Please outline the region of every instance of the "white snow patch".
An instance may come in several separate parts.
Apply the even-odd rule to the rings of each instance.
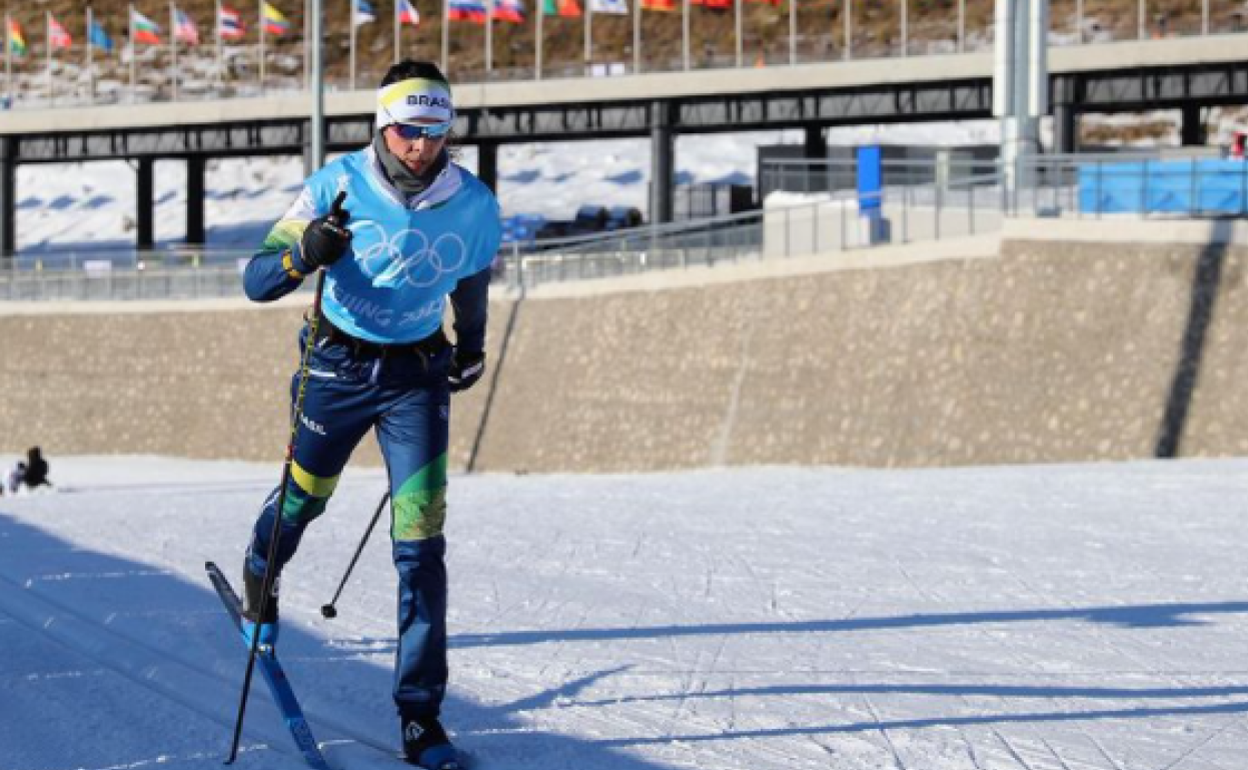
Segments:
[[[1248,568],[1240,545],[1248,538],[1248,460],[1227,460],[906,471],[781,468],[726,469],[649,475],[455,476],[450,487],[452,686],[444,717],[478,770],[714,768],[718,770],[1161,768],[1215,770],[1237,767],[1248,750],[1248,672],[1241,653],[1248,626]],[[255,512],[278,473],[273,465],[146,458],[50,458],[57,494],[0,499],[0,649],[4,650],[0,735],[5,770],[145,767],[218,768],[227,741],[245,656],[201,574],[209,558],[236,574]],[[396,747],[398,729],[389,696],[395,581],[385,537],[371,541],[331,623],[319,617],[385,484],[381,472],[348,470],[327,514],[310,529],[284,578],[282,655],[318,735],[341,768],[359,768],[381,760],[369,744]],[[301,767],[284,730],[260,696],[250,711],[241,768]],[[40,580],[40,576],[93,574],[112,579]]]

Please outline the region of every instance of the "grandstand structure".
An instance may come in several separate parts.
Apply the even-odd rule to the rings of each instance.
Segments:
[[[503,143],[641,137],[652,141],[651,222],[670,221],[677,134],[773,129],[803,129],[807,155],[820,158],[824,151],[823,130],[831,126],[986,118],[992,114],[993,56],[985,47],[965,44],[984,35],[962,24],[954,47],[914,46],[908,27],[902,48],[887,48],[892,58],[847,58],[832,53],[815,62],[794,54],[787,63],[639,73],[600,77],[593,68],[574,77],[508,80],[505,75],[460,78],[456,84],[459,141],[478,147],[480,177],[493,186],[498,180],[497,148]],[[12,256],[16,240],[17,165],[127,158],[137,170],[136,248],[149,248],[153,241],[153,163],[174,158],[187,162],[187,244],[204,243],[204,168],[210,158],[250,155],[308,154],[311,142],[308,93],[294,90],[239,95],[238,89],[198,94],[184,86],[176,102],[157,88],[141,101],[82,105],[18,104],[0,119],[0,254]],[[1074,44],[1055,32],[1070,19],[1054,12],[1048,53],[1049,101],[1055,122],[1054,151],[1065,153],[1076,151],[1079,114],[1181,109],[1183,144],[1202,144],[1202,111],[1213,106],[1248,104],[1248,60],[1242,34],[1223,33],[1224,9],[1214,14],[1206,1],[1196,36],[1177,35],[1191,27],[1166,22],[1166,35],[1152,35],[1146,3],[1138,3],[1136,39],[1113,39],[1102,30],[1085,38],[1081,27]],[[328,146],[331,151],[353,149],[367,142],[372,129],[373,88],[330,91],[326,100]],[[962,3],[956,5],[957,18],[966,18]],[[1088,17],[1080,3],[1080,25]]]

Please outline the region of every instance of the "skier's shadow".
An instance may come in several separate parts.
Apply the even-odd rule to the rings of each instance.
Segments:
[[[538,645],[546,643],[620,641],[732,635],[835,633],[980,624],[1025,623],[1078,620],[1124,628],[1152,628],[1198,626],[1209,622],[1197,616],[1248,613],[1248,602],[1211,602],[1207,603],[1178,603],[1076,608],[920,614],[831,620],[596,628],[584,628],[453,635],[449,643],[452,649]],[[394,653],[397,641],[392,637],[360,637],[352,639],[332,640],[329,644],[340,655]]]
[[[14,681],[37,681],[60,659],[91,663],[98,671],[155,671],[187,666],[222,683],[215,693],[233,692],[242,682],[247,653],[208,580],[189,582],[169,569],[81,548],[0,513],[0,630],[23,637],[17,650],[54,650],[53,657],[9,654],[3,673]],[[284,623],[278,653],[315,732],[321,717],[321,740],[341,734],[398,752],[398,719],[390,696],[394,639],[344,643],[320,637],[295,622]],[[238,703],[218,703],[204,709],[221,723],[197,719],[197,728],[171,738],[166,718],[182,708],[155,689],[143,697],[165,704],[150,713],[153,724],[132,724],[133,733],[115,734],[104,749],[92,741],[56,741],[80,725],[73,713],[60,726],[41,709],[25,715],[18,700],[11,703],[0,731],[7,759],[48,766],[97,767],[112,761],[118,766],[138,766],[172,754],[191,754],[191,766],[217,767],[228,745],[230,724],[224,723]],[[606,670],[506,704],[483,704],[450,695],[443,707],[449,726],[482,769],[566,766],[588,766],[603,770],[659,770],[657,765],[597,743],[537,730],[516,716],[517,712],[545,709],[558,700],[576,697],[591,683],[615,672]],[[99,683],[85,677],[80,691],[71,684],[58,685],[85,710],[101,709]],[[292,744],[277,747],[290,756],[254,751],[241,755],[238,767],[262,767],[285,758],[297,765]],[[63,636],[41,637],[41,627],[56,625],[60,617],[86,632],[66,650]],[[248,720],[276,719],[271,709],[248,710]],[[38,606],[38,622],[33,624],[20,608]],[[253,683],[254,697],[268,698],[259,676]],[[6,591],[23,594],[6,602]],[[109,661],[111,654],[125,657],[125,662]]]
[[[1179,603],[1077,608],[992,611],[960,613],[940,613],[805,621],[652,626],[647,627],[587,628],[457,635],[452,643],[456,648],[518,646],[557,642],[629,640],[727,635],[837,633],[899,629],[911,629],[982,624],[1026,623],[1079,620],[1125,628],[1156,628],[1204,625],[1207,621],[1195,616],[1234,613],[1248,613],[1248,602],[1212,602],[1208,603]]]
[[[1030,722],[1043,723],[1248,713],[1245,699],[1214,703],[1138,706],[1139,702],[1169,699],[1232,698],[1248,694],[1248,686],[1152,688],[1057,687],[969,684],[800,684],[681,693],[681,699],[897,694],[1131,701],[1131,706],[1050,712],[1040,710],[944,715],[896,720],[789,726],[725,732],[649,735],[583,739],[539,731],[518,715],[566,705],[605,708],[608,704],[658,702],[670,696],[641,694],[609,701],[579,700],[596,683],[628,668],[627,660],[619,667],[595,672],[506,702],[482,703],[452,695],[444,706],[448,721],[484,769],[590,765],[598,770],[656,770],[660,766],[628,753],[643,745],[831,734]],[[115,634],[140,640],[139,654],[159,668],[162,651],[174,660],[191,662],[225,682],[240,682],[246,654],[208,582],[189,582],[168,569],[82,549],[0,513],[0,590],[25,591],[51,614],[67,613],[98,627],[101,638]],[[1197,616],[1248,612],[1248,601],[921,615],[784,623],[738,623],[640,628],[573,629],[456,636],[452,647],[505,646],[696,636],[838,633],[887,628],[919,628],[978,623],[1080,621],[1138,628],[1191,625],[1208,622]],[[294,622],[285,624],[279,651],[315,729],[318,716],[373,743],[398,748],[397,719],[390,698],[393,639],[328,640]],[[47,747],[45,718],[12,713],[8,733],[18,741],[16,748],[49,765],[100,766],[99,746],[81,742]],[[136,728],[115,744],[131,764],[167,752],[168,730]],[[206,757],[224,747],[229,728],[209,724],[201,739]],[[22,678],[22,657],[9,662],[8,672]],[[94,692],[89,681],[81,695],[89,702]],[[273,718],[271,713],[257,710],[250,719]],[[188,737],[180,747],[201,750]],[[5,596],[0,592],[0,620],[5,614]],[[99,645],[105,656],[116,646]],[[215,710],[230,714],[234,703]]]

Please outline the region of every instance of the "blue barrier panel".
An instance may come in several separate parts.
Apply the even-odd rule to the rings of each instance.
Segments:
[[[883,186],[882,153],[880,146],[865,146],[857,148],[857,181],[858,207],[861,214],[870,217],[878,217],[882,205],[881,194]]]
[[[1078,174],[1080,212],[1093,214],[1110,213],[1170,213],[1214,215],[1248,213],[1248,163],[1238,160],[1207,159],[1190,161],[1141,161],[1080,165]]]

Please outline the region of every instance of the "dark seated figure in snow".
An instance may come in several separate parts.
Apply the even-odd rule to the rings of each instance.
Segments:
[[[48,477],[49,467],[47,462],[43,457],[39,447],[33,447],[28,452],[26,467],[22,479],[27,488],[33,490],[40,486],[52,487]]]

